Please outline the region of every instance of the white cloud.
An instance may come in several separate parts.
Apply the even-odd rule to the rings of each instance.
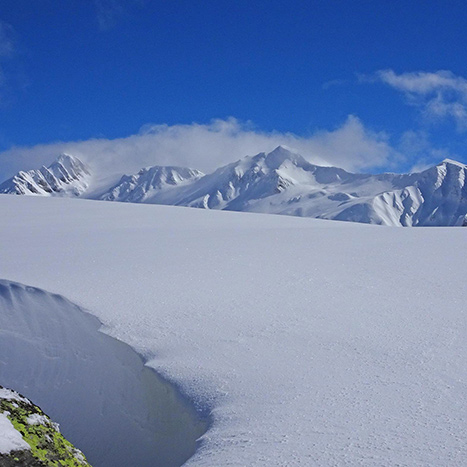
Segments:
[[[392,148],[389,142],[389,136],[384,132],[374,132],[366,128],[358,117],[350,115],[342,126],[332,131],[319,131],[309,138],[300,142],[304,154],[312,156],[317,154],[323,160],[331,164],[352,170],[357,170],[387,165],[392,166],[398,162],[401,156],[396,150]]]
[[[375,79],[376,79],[404,93],[408,99],[408,102],[413,105],[418,106],[426,117],[437,120],[448,118],[452,119],[456,124],[458,129],[463,131],[467,129],[467,80],[448,71],[444,70],[433,72],[414,72],[397,74],[392,70],[381,70],[375,73]]]
[[[334,130],[319,131],[307,137],[298,136],[291,133],[263,132],[253,128],[252,123],[243,123],[233,118],[222,120],[214,120],[207,124],[147,125],[138,134],[123,138],[113,139],[95,139],[73,142],[59,142],[28,147],[15,147],[0,154],[0,166],[3,179],[19,170],[33,168],[49,163],[61,152],[68,152],[82,158],[101,172],[117,172],[134,173],[144,166],[161,165],[189,166],[208,172],[222,165],[259,152],[267,152],[282,144],[294,149],[313,162],[318,164],[339,166],[349,170],[361,170],[388,165],[399,155],[390,145],[386,134],[373,132],[367,129],[357,117],[349,116],[342,126]]]

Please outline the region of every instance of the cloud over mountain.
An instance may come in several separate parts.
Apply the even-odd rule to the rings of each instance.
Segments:
[[[361,170],[388,165],[398,156],[397,151],[390,145],[387,133],[370,131],[356,116],[349,116],[341,126],[332,130],[320,130],[308,136],[299,136],[292,133],[268,132],[258,130],[250,123],[240,121],[234,118],[217,119],[205,124],[145,125],[138,134],[122,138],[112,139],[99,138],[82,141],[41,144],[31,147],[15,147],[0,153],[0,178],[7,178],[19,170],[28,170],[44,163],[49,163],[60,153],[64,152],[74,154],[96,168],[108,171],[117,170],[129,173],[135,172],[142,167],[158,165],[172,165],[198,168],[205,172],[249,154],[253,155],[261,151],[270,151],[279,145],[285,145],[292,148],[314,163],[325,165],[335,165],[350,170]]]

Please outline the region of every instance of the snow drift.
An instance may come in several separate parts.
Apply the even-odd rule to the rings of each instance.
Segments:
[[[86,454],[91,465],[107,467],[126,466],[178,466],[194,453],[197,438],[204,432],[205,424],[197,420],[193,409],[181,400],[176,391],[143,364],[139,356],[126,345],[97,331],[100,325],[98,320],[61,296],[39,289],[0,279],[0,381],[33,399],[56,421],[60,423],[63,434]]]

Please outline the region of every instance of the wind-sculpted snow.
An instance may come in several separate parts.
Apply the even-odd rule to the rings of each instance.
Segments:
[[[66,154],[62,154],[48,167],[43,166],[41,169],[26,171],[28,172],[21,171],[0,185],[0,193],[10,194],[31,195],[61,195],[78,196],[84,193],[88,187],[90,172],[88,167],[76,157]]]
[[[212,414],[213,423],[189,465],[205,466],[366,465],[464,466],[467,460],[467,383],[464,376],[467,357],[467,338],[465,270],[465,229],[444,228],[394,229],[368,225],[289,217],[125,203],[112,203],[52,198],[0,196],[0,215],[5,221],[0,232],[0,275],[60,294],[96,314],[105,323],[107,332],[131,345],[148,358],[150,365],[178,384],[199,408]]]
[[[100,322],[63,297],[37,288],[0,280],[0,382],[16,389],[34,400],[56,421],[60,423],[62,432],[78,447],[83,450],[92,465],[104,467],[130,466],[147,467],[161,467],[178,466],[194,453],[197,438],[205,431],[205,424],[195,417],[194,410],[178,397],[177,393],[151,370],[143,365],[141,358],[127,346],[97,331],[100,326]],[[0,422],[0,442],[3,435]]]

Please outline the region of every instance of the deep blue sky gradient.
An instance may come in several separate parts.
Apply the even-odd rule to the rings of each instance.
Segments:
[[[450,147],[457,154],[467,154],[466,139],[451,123],[433,127],[422,122],[416,108],[406,105],[401,94],[380,83],[358,83],[357,74],[370,75],[377,70],[390,68],[398,72],[447,70],[467,78],[467,9],[463,1],[380,1],[332,1],[216,0],[112,1],[124,11],[103,29],[99,24],[96,3],[92,0],[1,0],[0,19],[14,28],[16,47],[14,56],[0,59],[5,81],[0,91],[0,151],[15,145],[28,145],[59,140],[75,140],[96,137],[114,138],[136,133],[143,124],[206,122],[213,118],[232,116],[242,120],[251,120],[261,130],[288,131],[307,136],[318,128],[331,129],[341,125],[349,114],[357,115],[366,126],[376,131],[387,131],[395,141],[407,129],[422,129],[428,131],[433,144]]]

